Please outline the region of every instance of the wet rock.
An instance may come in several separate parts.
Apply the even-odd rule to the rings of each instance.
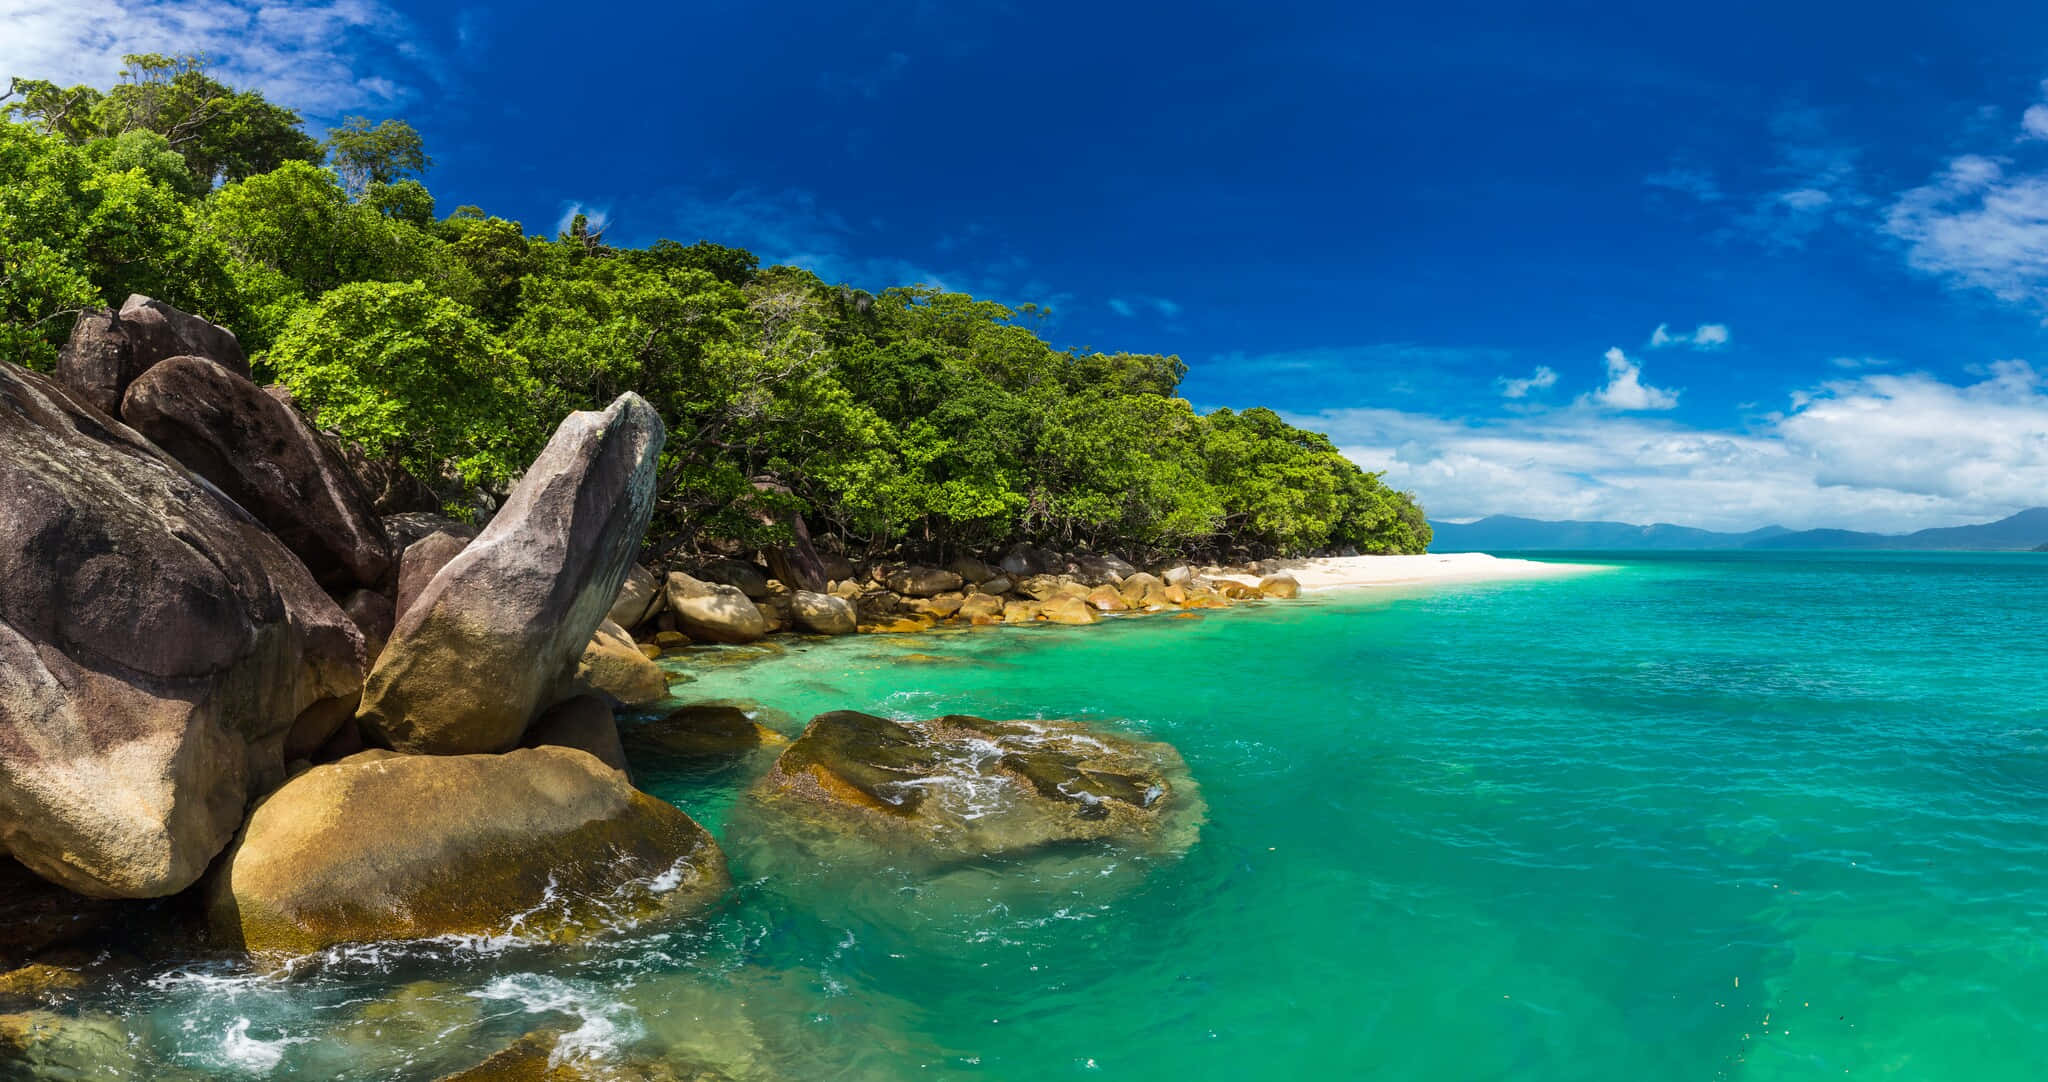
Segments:
[[[364,662],[362,634],[294,556],[260,523],[135,433],[44,376],[0,362],[0,847],[42,876],[84,895],[152,898],[189,887],[234,833],[248,799],[284,779],[283,744],[297,717],[324,701],[349,699],[359,690]]]
[[[908,567],[891,572],[886,579],[890,590],[905,597],[926,598],[945,592],[958,590],[963,584],[963,577],[955,572],[927,567]]]
[[[733,759],[762,746],[764,742],[779,743],[785,739],[754,722],[745,710],[732,705],[698,704],[674,710],[657,720],[628,725],[621,733],[628,760],[646,763],[662,760],[720,761]]]
[[[705,582],[680,572],[673,572],[668,576],[665,593],[667,612],[675,617],[678,629],[695,641],[719,643],[746,643],[758,640],[768,633],[767,622],[760,610],[739,587]]]
[[[41,1009],[0,1016],[0,1078],[46,1080],[135,1079],[149,1077],[120,1020],[104,1015],[71,1016]]]
[[[393,568],[393,551],[369,499],[347,467],[294,409],[277,401],[252,382],[210,360],[190,356],[169,358],[132,381],[122,401],[122,418],[188,468],[206,478],[263,523],[306,565],[320,585],[335,593],[387,583]]]
[[[86,979],[80,972],[72,968],[36,963],[0,974],[0,1005],[35,1003],[53,1004],[67,1000],[86,986]]]
[[[1231,600],[1249,600],[1261,598],[1265,596],[1257,587],[1231,579],[1219,579],[1214,582],[1211,588],[1214,593]]]
[[[851,601],[826,594],[799,592],[792,596],[790,603],[791,614],[796,624],[803,629],[817,634],[836,635],[850,634],[856,631],[858,622],[856,608]]]
[[[1300,583],[1291,574],[1277,573],[1262,578],[1258,584],[1258,590],[1267,597],[1286,599],[1297,598],[1301,591]]]
[[[601,623],[580,658],[565,687],[556,691],[556,696],[572,693],[596,693],[620,705],[641,706],[660,702],[668,697],[669,689],[667,674],[641,651],[624,629],[608,620]]]
[[[612,708],[598,696],[581,695],[557,704],[541,714],[527,730],[523,742],[526,747],[556,746],[576,749],[590,754],[606,765],[623,773],[629,768]]]
[[[956,715],[925,722],[899,722],[851,711],[837,711],[816,717],[749,794],[758,814],[798,829],[857,836],[891,846],[909,845],[938,860],[957,860],[1030,851],[1080,842],[1112,841],[1152,851],[1185,849],[1203,814],[1202,802],[1179,754],[1168,745],[1128,740],[1071,721],[997,721]]]
[[[221,942],[256,952],[308,953],[337,943],[473,935],[568,941],[634,921],[691,913],[712,903],[729,883],[722,854],[707,833],[675,807],[631,788],[616,770],[587,753],[564,747],[538,747],[494,755],[363,755],[308,770],[257,807],[209,891],[211,923]]]
[[[404,549],[400,559],[393,619],[404,614],[425,590],[428,583],[469,544],[474,536],[447,531],[436,531],[412,543]]]
[[[628,631],[632,631],[656,615],[664,604],[661,580],[645,567],[636,563],[630,567],[617,597],[607,615],[607,619]]]
[[[652,513],[655,470],[665,433],[660,419],[645,401],[629,392],[603,411],[571,413],[485,530],[433,576],[415,601],[403,607],[391,639],[365,685],[360,718],[366,731],[399,750],[447,755],[510,748],[542,707],[560,674],[582,654],[619,592]]]
[[[1012,599],[1004,602],[1002,613],[1003,622],[1007,624],[1016,624],[1032,622],[1038,619],[1041,608],[1040,602]]]

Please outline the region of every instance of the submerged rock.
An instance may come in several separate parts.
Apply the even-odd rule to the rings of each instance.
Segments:
[[[1179,753],[1169,746],[1112,736],[1071,721],[996,721],[957,715],[924,722],[899,722],[848,710],[816,717],[750,794],[762,815],[791,827],[859,837],[945,861],[1027,852],[1075,842],[1115,842],[1154,852],[1179,851],[1191,843],[1204,808]]]
[[[655,468],[664,439],[662,422],[648,403],[629,392],[603,411],[571,413],[485,530],[441,569],[403,612],[365,687],[360,718],[366,730],[399,750],[449,754],[501,750],[514,746],[528,723],[543,706],[561,673],[582,654],[619,592],[652,513]]]
[[[393,560],[391,545],[369,499],[343,461],[317,435],[295,409],[277,400],[247,379],[210,360],[187,356],[164,360],[133,381],[123,398],[122,418],[188,468],[206,478],[272,530],[330,592],[340,594],[353,587],[384,585],[391,575]]]
[[[283,781],[286,736],[302,714],[349,703],[361,687],[363,635],[292,554],[247,513],[133,432],[43,376],[0,362],[0,846],[41,876],[88,896],[140,898],[172,894],[193,883],[234,834],[249,798]]]
[[[417,756],[366,753],[301,773],[257,807],[209,892],[211,921],[220,941],[255,952],[308,953],[337,943],[469,935],[560,941],[580,938],[617,925],[692,912],[711,904],[729,883],[723,857],[707,832],[675,807],[630,787],[617,771],[581,750],[548,746],[495,755]]]
[[[701,761],[728,761],[769,743],[780,743],[787,739],[756,723],[746,711],[736,706],[720,704],[696,704],[672,711],[660,719],[631,725],[621,733],[628,760],[649,763],[666,759]]]

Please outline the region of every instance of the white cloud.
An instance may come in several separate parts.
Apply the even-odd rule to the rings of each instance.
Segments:
[[[1645,385],[1641,381],[1641,366],[1631,361],[1619,348],[1610,348],[1604,355],[1607,368],[1608,382],[1598,390],[1581,397],[1580,404],[1612,410],[1629,411],[1667,410],[1676,407],[1678,399],[1678,392]]]
[[[1659,324],[1650,337],[1649,344],[1651,348],[1661,348],[1680,345],[1702,350],[1719,348],[1730,342],[1730,330],[1725,324],[1701,324],[1690,334],[1672,334],[1668,324]]]
[[[1170,319],[1178,317],[1182,311],[1182,306],[1171,300],[1164,298],[1153,298],[1151,302],[1156,309],[1164,316]]]
[[[1460,519],[1504,512],[1542,518],[1668,522],[1718,529],[1747,529],[1775,522],[1791,527],[1838,526],[1891,532],[1993,519],[2048,501],[2048,391],[2040,374],[2020,362],[2001,362],[1974,384],[1950,384],[1926,375],[1873,374],[1822,383],[1795,396],[1788,409],[1763,416],[1745,431],[1717,431],[1575,407],[1474,422],[1385,409],[1339,409],[1289,419],[1327,433],[1362,467],[1386,472],[1389,483],[1417,492],[1433,519]]]
[[[1130,303],[1118,298],[1110,298],[1107,302],[1107,306],[1119,316],[1132,317],[1136,311]]]
[[[1529,377],[1512,379],[1503,377],[1499,382],[1502,396],[1511,399],[1521,399],[1527,397],[1532,390],[1548,389],[1558,382],[1558,374],[1549,366],[1538,366]]]
[[[1985,290],[2006,301],[2048,303],[2048,173],[2007,174],[2005,162],[1979,155],[1965,155],[1952,160],[1940,176],[1901,195],[1887,212],[1885,231],[1908,244],[1907,259],[1913,267],[1948,280],[1951,284]]]
[[[2022,117],[2022,127],[2027,136],[2038,139],[2048,139],[2048,105],[2034,103],[2025,110]]]
[[[422,72],[397,70],[418,67],[430,78],[433,66],[411,22],[375,0],[0,0],[0,83],[12,75],[107,87],[116,80],[124,53],[204,54],[213,61],[221,78],[232,85],[257,88],[275,102],[319,116],[383,107],[411,96],[405,81]]]

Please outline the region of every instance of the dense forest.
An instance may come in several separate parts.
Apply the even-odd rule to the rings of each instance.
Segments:
[[[134,55],[109,90],[15,78],[0,107],[0,356],[47,369],[79,311],[142,292],[235,330],[254,361],[258,380],[281,382],[322,427],[428,482],[452,508],[474,507],[515,480],[561,415],[634,390],[658,408],[670,430],[651,537],[666,548],[767,544],[786,537],[792,514],[854,551],[991,549],[1016,540],[1121,550],[1137,559],[1167,553],[1416,552],[1431,536],[1418,503],[1343,458],[1325,436],[1293,427],[1267,408],[1199,414],[1175,392],[1186,368],[1178,357],[1054,349],[1034,330],[1046,313],[913,285],[870,294],[709,241],[616,247],[580,219],[551,239],[467,205],[442,215],[421,179],[432,165],[419,134],[404,121],[353,118],[316,141],[295,112],[215,80],[199,59]]]

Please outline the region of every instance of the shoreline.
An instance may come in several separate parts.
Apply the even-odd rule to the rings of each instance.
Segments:
[[[1316,558],[1277,565],[1298,581],[1303,592],[1418,585],[1542,579],[1609,570],[1613,565],[1557,562],[1492,556],[1484,553],[1427,553],[1415,555],[1373,555]],[[1241,573],[1227,573],[1213,577],[1255,585],[1257,578]]]

